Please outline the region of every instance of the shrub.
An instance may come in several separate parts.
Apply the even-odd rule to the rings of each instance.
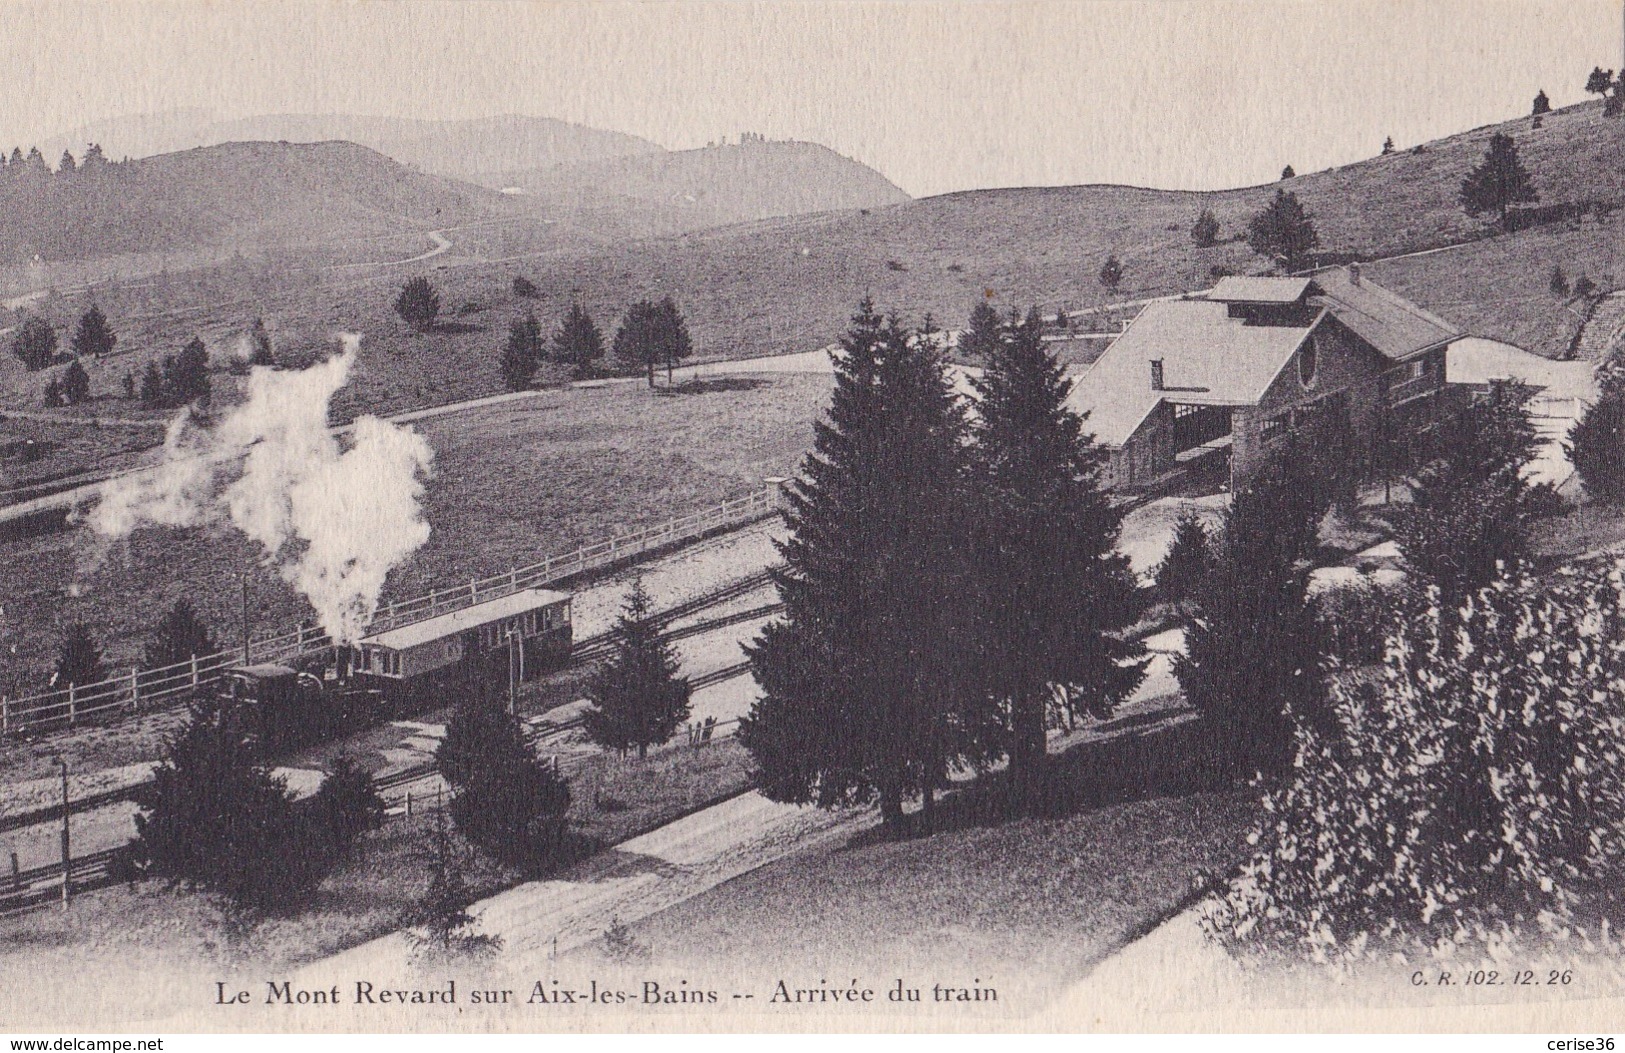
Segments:
[[[103,659],[103,653],[87,625],[81,622],[76,622],[67,627],[57,661],[53,681],[54,686],[65,687],[70,684],[87,685],[106,679],[108,671]]]
[[[541,290],[529,279],[523,275],[514,277],[512,284],[512,291],[513,295],[520,298],[533,299],[538,298]]]
[[[144,666],[149,669],[161,668],[188,661],[192,657],[206,657],[219,651],[217,642],[190,602],[184,598],[177,601],[156,627],[145,649]]]
[[[71,362],[63,373],[60,383],[61,398],[68,405],[78,405],[88,400],[90,395],[89,389],[90,385],[88,374],[80,361],[76,359]]]
[[[1424,946],[1446,951],[1462,945],[1493,945],[1540,932],[1562,936],[1572,929],[1576,887],[1587,879],[1609,876],[1625,850],[1625,708],[1616,686],[1625,675],[1625,575],[1619,564],[1566,571],[1542,583],[1521,570],[1502,577],[1447,617],[1436,590],[1404,612],[1388,642],[1388,657],[1376,682],[1334,677],[1325,721],[1297,724],[1290,781],[1263,796],[1264,816],[1251,839],[1260,848],[1206,918],[1211,933],[1235,948],[1263,945],[1300,951],[1321,960]]]
[[[473,856],[468,847],[455,839],[446,821],[444,811],[436,811],[427,842],[421,851],[430,868],[430,882],[415,910],[409,915],[407,936],[414,949],[414,957],[425,965],[460,959],[489,957],[501,948],[501,938],[478,933],[478,918],[467,910],[472,896],[464,874]]]
[[[1365,665],[1380,660],[1384,655],[1387,636],[1391,629],[1398,598],[1389,590],[1369,582],[1339,585],[1320,591],[1312,599],[1322,653],[1347,666]]]
[[[1566,298],[1570,293],[1570,287],[1565,273],[1560,265],[1554,265],[1549,280],[1549,289],[1552,294]]]
[[[1211,247],[1217,243],[1220,230],[1219,222],[1211,210],[1203,209],[1191,229],[1191,233],[1194,244],[1200,248]]]

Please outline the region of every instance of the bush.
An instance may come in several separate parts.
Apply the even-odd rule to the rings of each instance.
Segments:
[[[1389,590],[1369,582],[1333,586],[1318,593],[1312,599],[1322,653],[1346,666],[1367,665],[1383,658],[1388,634],[1392,627],[1398,598]]]
[[[407,937],[414,950],[414,958],[427,965],[462,959],[489,957],[501,948],[501,938],[478,933],[478,918],[466,909],[473,897],[464,873],[473,860],[469,848],[455,839],[447,824],[444,811],[436,811],[427,843],[421,852],[430,868],[430,882],[415,910],[409,915]]]
[[[513,295],[520,298],[533,299],[538,298],[540,294],[539,288],[529,279],[523,276],[516,276],[512,283],[512,291]]]
[[[1575,890],[1588,879],[1611,879],[1625,850],[1625,763],[1620,744],[1625,712],[1617,686],[1625,672],[1625,574],[1617,565],[1568,570],[1542,583],[1520,570],[1493,583],[1447,617],[1435,589],[1398,620],[1379,680],[1332,679],[1325,721],[1297,725],[1291,780],[1263,798],[1264,816],[1252,839],[1260,848],[1206,919],[1211,933],[1236,949],[1257,946],[1293,949],[1320,960],[1410,949],[1494,945],[1542,932],[1562,937],[1574,929]]]
[[[1191,229],[1191,233],[1194,244],[1200,248],[1207,248],[1217,244],[1220,227],[1219,222],[1211,210],[1203,209]]]
[[[184,598],[177,601],[157,626],[145,649],[144,668],[157,669],[185,662],[194,657],[206,657],[220,650],[217,642],[190,602]]]

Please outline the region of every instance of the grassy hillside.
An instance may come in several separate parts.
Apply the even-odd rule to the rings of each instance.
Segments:
[[[892,205],[909,200],[907,195],[878,172],[816,143],[755,141],[693,150],[617,157],[592,162],[494,174],[479,180],[492,187],[523,189],[545,215],[571,219],[600,231],[627,234],[669,233],[773,217]]]
[[[433,531],[427,544],[388,583],[385,598],[413,596],[498,572],[701,508],[761,486],[763,477],[789,473],[811,441],[811,422],[828,399],[829,377],[783,375],[746,382],[701,384],[675,393],[651,392],[638,385],[550,393],[532,400],[422,422],[416,426],[435,451],[435,473],[425,493],[425,516]],[[106,647],[109,664],[128,670],[156,619],[179,597],[188,596],[227,642],[239,633],[237,574],[249,572],[257,625],[261,630],[294,625],[309,612],[304,603],[235,529],[143,529],[125,543],[111,545],[80,528],[0,546],[0,607],[8,650],[0,664],[0,694],[29,694],[47,676],[62,626],[83,619]]]
[[[341,142],[306,144],[243,142],[185,151],[68,173],[7,170],[0,180],[0,262],[61,259],[227,245],[242,249],[287,243],[304,244],[443,227],[515,213],[508,200],[484,189],[418,173],[363,147]]]

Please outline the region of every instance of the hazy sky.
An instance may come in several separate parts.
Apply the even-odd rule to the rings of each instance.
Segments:
[[[1038,3],[457,3],[28,3],[0,0],[0,139],[9,145],[110,116],[205,106],[227,117],[284,112],[338,112],[448,118],[524,112],[634,133],[676,149],[744,131],[818,141],[874,166],[916,196],[986,186],[1112,182],[1202,189],[1269,181],[1289,162],[1302,172],[1370,156],[1390,134],[1401,145],[1527,113],[1535,90],[1544,88],[1557,106],[1580,100],[1592,65],[1620,66],[1622,0],[1090,0]]]

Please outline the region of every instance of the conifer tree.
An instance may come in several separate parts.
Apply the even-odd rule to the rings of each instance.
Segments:
[[[81,317],[70,345],[77,356],[99,359],[113,350],[117,342],[117,337],[111,328],[105,316],[98,306],[92,305]]]
[[[897,319],[883,321],[867,298],[860,305],[836,361],[836,388],[826,419],[815,424],[815,444],[788,492],[790,538],[779,546],[786,565],[773,576],[786,606],[785,617],[769,626],[747,651],[763,694],[741,725],[740,736],[756,762],[761,791],[774,800],[830,806],[878,801],[885,826],[897,829],[905,799],[922,794],[928,809],[951,764],[985,764],[1002,750],[1002,721],[975,685],[974,646],[968,612],[977,610],[963,512],[967,502],[966,423],[934,343],[907,331]]]
[[[263,909],[294,901],[315,887],[333,859],[330,844],[296,809],[285,782],[271,774],[239,731],[223,718],[218,705],[211,700],[194,704],[187,725],[171,739],[152,781],[137,789],[136,841],[132,853],[143,870],[179,883],[204,887],[221,893],[240,906]]]
[[[77,405],[88,400],[90,383],[88,374],[79,359],[73,359],[64,371],[61,380],[61,396],[66,405]]]
[[[958,340],[957,349],[963,357],[979,365],[988,362],[1006,336],[1004,323],[995,309],[984,299],[978,301],[971,311],[968,325]]]
[[[1110,291],[1115,292],[1120,285],[1124,274],[1124,269],[1121,263],[1115,255],[1110,255],[1103,265],[1099,274],[1100,284]]]
[[[635,581],[614,632],[614,653],[600,669],[591,696],[595,706],[586,714],[586,731],[592,740],[602,746],[622,752],[636,747],[640,758],[646,755],[648,746],[667,742],[688,717],[690,688],[687,679],[678,675],[679,662],[670,645],[661,638],[662,622],[652,614],[650,599],[641,579]]]
[[[527,312],[523,318],[515,319],[510,327],[510,332],[501,354],[500,369],[505,383],[509,390],[517,391],[529,388],[532,383],[543,356],[543,340],[539,323],[534,312]]]
[[[1249,221],[1247,238],[1249,246],[1255,253],[1280,262],[1288,272],[1301,269],[1307,261],[1308,254],[1320,244],[1312,219],[1295,194],[1279,188],[1268,206]]]
[[[157,626],[145,649],[145,667],[151,669],[161,668],[188,661],[193,657],[204,657],[218,653],[219,646],[189,600],[178,599]]]
[[[412,943],[415,957],[427,964],[439,964],[460,959],[487,957],[501,948],[501,937],[478,933],[478,918],[467,909],[474,896],[466,878],[466,871],[473,861],[471,849],[457,841],[450,828],[443,809],[436,809],[429,829],[427,841],[420,850],[430,872],[429,885],[409,918],[408,939]]]
[[[1213,542],[1201,517],[1187,512],[1178,520],[1169,550],[1157,570],[1155,578],[1162,601],[1172,603],[1182,603],[1193,597],[1205,576],[1211,563]]]
[[[1597,500],[1616,505],[1625,500],[1625,382],[1616,371],[1603,371],[1600,396],[1569,429],[1565,451],[1588,492]]]
[[[1125,556],[1114,551],[1123,519],[1098,481],[1105,454],[1084,431],[1085,420],[1065,406],[1069,388],[1060,365],[1044,348],[1041,318],[1034,308],[1022,322],[1012,315],[1009,335],[995,351],[983,376],[974,382],[980,396],[975,429],[975,480],[978,503],[980,597],[985,687],[1007,710],[1011,772],[1020,797],[1029,807],[1040,800],[1053,686],[1063,687],[1069,716],[1104,717],[1138,685],[1144,674],[1143,648],[1119,636],[1139,615],[1135,581]]]
[[[437,768],[457,791],[449,807],[457,828],[469,841],[502,862],[531,870],[557,858],[566,844],[566,815],[571,799],[568,783],[538,757],[519,719],[478,691],[470,691],[460,698],[436,756]]]
[[[252,366],[276,366],[276,361],[273,350],[272,340],[262,318],[256,318],[248,334],[250,349],[248,364]]]
[[[574,367],[577,378],[590,376],[595,368],[594,364],[604,357],[605,350],[602,333],[578,297],[573,301],[565,319],[552,338],[554,359]]]
[[[1220,230],[1219,221],[1211,210],[1203,209],[1193,225],[1191,232],[1194,244],[1200,248],[1211,247],[1217,243]]]
[[[672,298],[668,296],[662,302],[640,301],[629,309],[614,338],[613,351],[616,358],[624,367],[646,369],[649,387],[654,387],[654,369],[662,363],[667,367],[669,384],[675,364],[692,353],[692,343],[685,323]]]
[[[1222,539],[1194,596],[1195,614],[1186,632],[1186,653],[1175,659],[1175,672],[1191,704],[1202,716],[1207,763],[1219,774],[1235,780],[1279,774],[1290,761],[1293,720],[1315,720],[1322,693],[1318,633],[1308,595],[1308,554],[1324,507],[1314,500],[1315,488],[1289,450],[1253,484],[1235,494],[1226,515]]]
[[[441,308],[438,292],[425,276],[415,276],[404,284],[394,303],[395,312],[416,331],[425,332],[433,327]]]
[[[53,678],[54,686],[65,688],[70,684],[87,685],[106,679],[108,671],[103,659],[103,653],[87,625],[82,622],[75,622],[68,627],[64,635]]]
[[[1495,213],[1502,228],[1506,228],[1508,214],[1512,205],[1537,202],[1539,197],[1530,175],[1520,162],[1515,141],[1508,135],[1497,133],[1492,135],[1488,149],[1481,163],[1471,169],[1462,182],[1458,197],[1463,209],[1472,217],[1488,212]]]
[[[12,338],[13,352],[28,370],[39,370],[50,364],[55,355],[58,341],[54,328],[43,318],[29,316],[18,326]]]

